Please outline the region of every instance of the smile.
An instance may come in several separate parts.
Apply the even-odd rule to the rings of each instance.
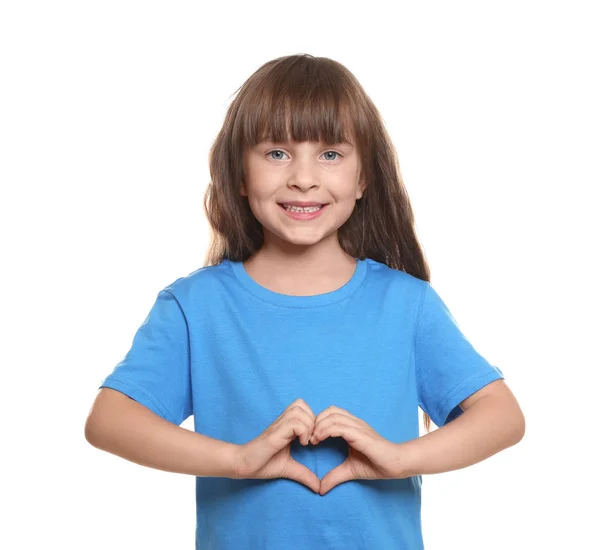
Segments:
[[[314,211],[311,207],[308,211],[304,211],[292,209],[292,210],[285,208],[282,204],[278,204],[285,214],[294,219],[301,220],[311,220],[316,218],[320,216],[326,208],[330,205],[328,204],[323,205]]]

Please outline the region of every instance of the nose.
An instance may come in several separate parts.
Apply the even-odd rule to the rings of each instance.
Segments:
[[[308,159],[296,161],[295,167],[290,176],[288,183],[288,187],[296,187],[304,190],[315,186],[319,187],[319,182],[316,168],[310,163],[312,162]]]

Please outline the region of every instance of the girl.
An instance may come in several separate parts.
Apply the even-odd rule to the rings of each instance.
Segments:
[[[266,62],[244,84],[230,106],[210,153],[210,182],[203,205],[214,235],[204,266],[162,289],[125,357],[104,380],[86,424],[86,437],[93,445],[143,465],[196,476],[196,549],[422,549],[420,508],[422,476],[466,467],[518,442],[524,436],[524,417],[501,372],[474,349],[431,284],[428,265],[416,236],[412,208],[400,175],[395,151],[375,106],[352,74],[337,61],[305,55],[291,55]],[[418,406],[425,412],[426,435],[419,437]],[[179,427],[192,414],[195,432]],[[430,419],[441,429],[430,432]]]

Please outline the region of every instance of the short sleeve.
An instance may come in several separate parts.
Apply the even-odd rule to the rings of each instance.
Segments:
[[[441,427],[461,415],[463,411],[458,405],[465,399],[494,380],[505,379],[502,371],[497,367],[490,364],[483,356],[478,353],[462,332],[448,308],[431,284],[426,282],[417,319],[414,350],[415,356],[415,370],[419,405],[430,417],[437,427]]]
[[[125,356],[102,382],[99,388],[106,387],[120,391],[148,408],[166,420],[179,425],[192,414],[192,399],[189,340],[187,322],[179,303],[172,293],[166,290],[161,290],[146,318],[135,334],[130,348]]]

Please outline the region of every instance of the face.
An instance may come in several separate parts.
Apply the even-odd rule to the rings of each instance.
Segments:
[[[315,142],[293,142],[278,143],[264,141],[243,152],[243,171],[244,177],[241,187],[241,194],[248,197],[250,208],[264,229],[265,245],[294,246],[304,247],[317,244],[338,246],[337,231],[346,222],[353,212],[356,200],[362,197],[364,190],[364,181],[360,181],[360,159],[356,147],[346,142],[332,145]],[[287,214],[281,204],[289,201],[313,201],[326,205],[317,216],[309,220],[296,219]]]

